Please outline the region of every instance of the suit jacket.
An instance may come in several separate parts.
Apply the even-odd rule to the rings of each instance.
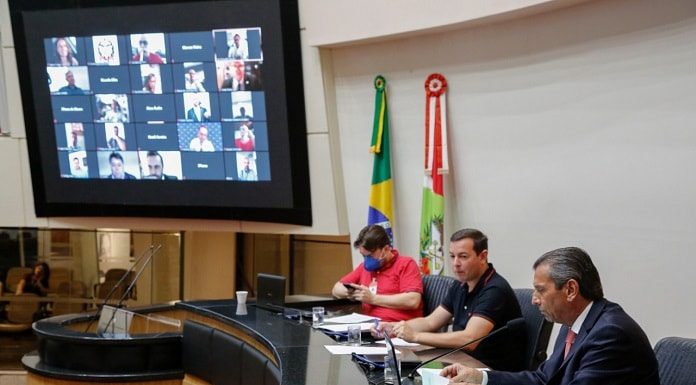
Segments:
[[[207,109],[203,107],[200,107],[201,120],[199,120],[195,113],[195,112],[194,108],[190,108],[187,112],[187,119],[192,120],[195,122],[202,122],[200,121],[206,122],[210,120],[209,118],[204,115],[207,113]]]
[[[554,347],[554,351],[550,358],[535,371],[526,371],[517,373],[492,371],[488,373],[488,385],[594,385],[601,384],[660,385],[657,362],[652,348],[646,335],[640,327],[620,306],[605,299],[601,299],[594,302],[566,359],[563,358],[565,341],[568,330],[566,326],[562,327]]]

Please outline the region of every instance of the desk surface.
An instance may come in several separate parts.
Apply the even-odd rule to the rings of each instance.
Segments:
[[[203,317],[229,326],[252,338],[270,351],[280,365],[283,385],[331,384],[336,385],[366,384],[367,380],[361,370],[351,359],[350,355],[331,355],[323,345],[336,344],[331,338],[307,325],[286,319],[280,314],[257,308],[252,304],[246,305],[246,314],[237,314],[237,303],[232,300],[185,301],[162,307],[156,310],[179,312],[192,319]],[[97,344],[115,346],[133,343],[135,339],[119,340],[101,340],[93,333],[83,333],[67,328],[71,322],[84,322],[85,314],[54,317],[39,321],[34,324],[34,332],[42,339],[72,343],[83,345]],[[39,353],[26,355],[22,362],[30,372],[43,376],[86,381],[103,382],[124,381],[128,382],[149,379],[175,378],[182,375],[180,371],[171,371],[154,376],[149,372],[130,373],[112,377],[96,374],[80,375],[73,370],[57,368],[41,362]],[[457,352],[448,357],[447,362],[457,361],[477,366],[482,365],[464,353]],[[433,357],[444,350],[433,349],[415,353],[424,360]],[[145,336],[143,343],[159,343],[151,338]],[[146,313],[156,311],[144,309]],[[100,367],[96,363],[91,367]]]
[[[229,300],[213,300],[211,301],[191,301],[178,303],[174,306],[181,308],[226,322],[232,322],[255,332],[274,348],[282,370],[282,383],[292,385],[319,384],[351,384],[362,383],[357,378],[366,380],[364,375],[349,355],[331,355],[324,346],[337,343],[320,331],[294,321],[286,319],[280,314],[256,308],[253,304],[247,306],[247,314],[236,314],[236,302]],[[442,361],[448,363],[457,362],[476,367],[485,367],[482,363],[463,352],[457,352],[445,357]],[[414,353],[423,361],[442,353],[446,349],[429,349]]]

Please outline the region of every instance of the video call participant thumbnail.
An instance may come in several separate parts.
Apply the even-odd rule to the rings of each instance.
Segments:
[[[171,162],[166,162],[168,168],[172,170],[177,169],[177,174],[181,175],[181,166],[180,153],[177,151],[173,151],[161,153],[157,151],[141,151],[140,154],[143,179],[160,180],[175,180],[179,179],[178,176],[165,173],[165,161],[163,155],[166,155]]]
[[[189,180],[225,180],[224,160],[222,152],[181,152],[183,178]]]
[[[124,158],[121,153],[117,152],[113,152],[108,155],[108,162],[110,173],[106,174],[103,178],[110,179],[125,179],[130,180],[137,179],[134,175],[127,172],[125,163]],[[131,157],[136,154],[127,154]],[[132,168],[133,162],[130,162]],[[137,157],[136,159],[136,165],[137,163]]]
[[[188,62],[173,64],[172,68],[174,87],[174,92],[184,92],[191,93],[213,91],[217,90],[214,62]]]
[[[136,122],[162,121],[167,122],[176,122],[175,99],[175,94],[132,94],[133,114],[131,121]]]
[[[85,63],[84,54],[84,49],[82,39],[71,36],[69,37],[56,37],[44,40],[47,63],[48,65],[63,66],[77,66]]]
[[[140,149],[144,149],[156,151],[179,151],[179,138],[176,124],[172,123],[156,122],[150,122],[146,123],[136,123],[135,130],[138,146]],[[141,155],[141,165],[143,159]]]
[[[168,35],[170,44],[171,58],[173,63],[190,62],[212,62],[215,57],[215,53],[213,49],[213,39],[210,31],[203,31],[199,32],[192,32],[172,33]]]
[[[47,67],[47,71],[49,84],[49,89],[52,94],[71,95],[82,95],[90,93],[90,85],[87,67],[78,66],[76,67]]]
[[[94,120],[91,106],[91,97],[86,95],[51,95],[51,102],[54,120],[58,122],[89,122]]]
[[[222,122],[223,134],[223,149],[226,151],[268,151],[268,147],[267,126],[266,122],[259,122],[251,127],[249,120],[240,122]]]
[[[107,141],[106,139],[107,149],[114,150],[127,151],[127,143],[125,139],[125,132],[123,124],[119,123],[114,123],[112,124],[105,124],[106,133]]]
[[[87,64],[104,65],[114,66],[127,63],[128,61],[126,57],[124,57],[126,52],[126,46],[125,37],[114,35],[97,35],[90,38],[84,38],[85,46],[85,50],[87,54]]]
[[[82,151],[69,154],[70,160],[71,173],[73,177],[78,178],[89,178],[88,171],[86,160],[86,154],[84,151]]]
[[[259,62],[246,62],[239,60],[218,60],[217,64],[218,86],[220,90],[243,91],[249,91],[254,90],[258,91],[262,89],[261,76],[261,66]]]
[[[164,35],[163,33],[153,33],[151,34],[134,34],[130,36],[131,50],[131,62],[136,63],[161,64],[166,63],[166,49]]]
[[[96,148],[94,138],[94,129],[92,123],[74,122],[68,122],[66,123],[59,123],[55,125],[56,139],[57,149],[74,151],[87,149],[92,150]]]
[[[189,150],[197,152],[211,152],[216,151],[212,143],[208,138],[208,128],[204,125],[200,125],[197,131],[196,137],[192,138],[189,145]]]
[[[89,66],[88,69],[92,90],[96,94],[123,94],[130,93],[133,88],[130,83],[129,67],[133,67],[124,65],[122,66]]]
[[[241,60],[255,60],[259,61],[263,59],[261,48],[261,28],[247,28],[245,29],[214,30],[213,33],[215,41],[216,52],[217,58],[227,58]]]
[[[96,112],[96,119],[99,121],[113,123],[125,123],[130,121],[130,109],[128,101],[128,96],[124,94],[95,94]]]

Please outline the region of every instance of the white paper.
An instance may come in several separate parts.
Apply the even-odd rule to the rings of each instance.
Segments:
[[[422,385],[447,385],[450,381],[450,379],[439,375],[442,369],[420,368],[417,371],[420,375],[422,379]]]
[[[371,329],[374,325],[373,321],[368,323],[348,324],[326,325],[322,325],[317,328],[322,329],[328,330],[334,332],[347,332],[349,326],[356,325],[360,326],[361,331],[367,331]]]
[[[419,345],[421,344],[408,342],[400,338],[391,338],[391,340],[394,346],[410,347],[417,346],[421,346]],[[376,341],[376,343],[381,344],[386,344],[386,340],[378,340],[380,341]]]
[[[338,345],[325,345],[325,347],[331,354],[336,355],[348,355],[354,352],[357,354],[370,355],[378,355],[383,356],[387,354],[387,347],[368,347],[360,346]],[[398,349],[396,354],[399,354]]]
[[[364,323],[372,321],[374,324],[374,320],[378,318],[357,313],[352,313],[352,314],[330,318],[327,318],[323,321],[326,323],[338,323],[353,324]]]

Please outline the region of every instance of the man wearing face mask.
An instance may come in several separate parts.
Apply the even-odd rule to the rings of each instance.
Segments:
[[[369,225],[361,230],[353,245],[364,256],[364,261],[354,270],[339,280],[332,289],[332,294],[338,298],[348,298],[362,303],[362,314],[377,317],[384,321],[393,321],[406,320],[417,317],[421,317],[423,305],[421,299],[423,291],[422,280],[416,262],[410,257],[400,255],[397,250],[391,247],[391,242],[385,229],[378,225]]]

